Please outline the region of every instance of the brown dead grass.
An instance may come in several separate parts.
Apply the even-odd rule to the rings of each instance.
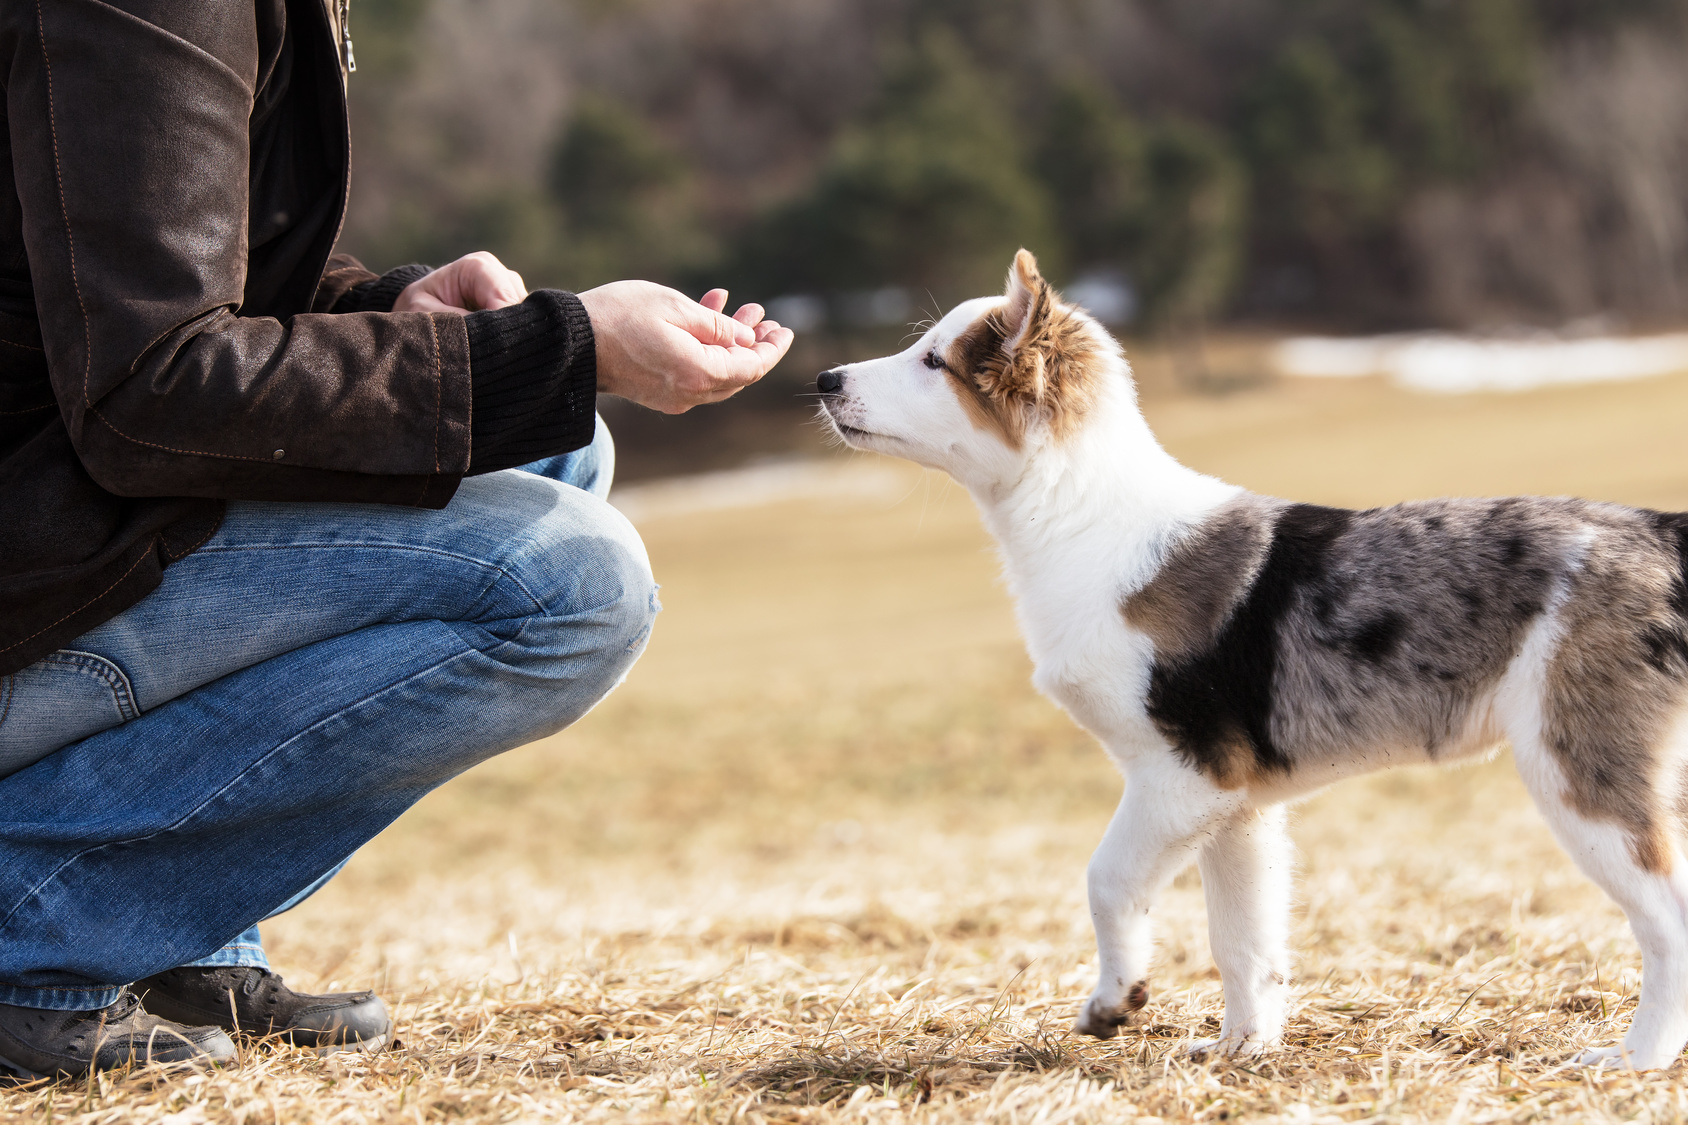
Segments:
[[[1405,771],[1342,784],[1302,806],[1295,823],[1304,863],[1297,913],[1298,996],[1284,1050],[1252,1064],[1187,1062],[1179,1045],[1216,1027],[1220,986],[1206,946],[1198,879],[1186,872],[1164,894],[1150,1025],[1103,1044],[1067,1032],[1095,968],[1083,893],[1083,865],[1119,791],[1101,753],[1027,686],[1027,666],[970,501],[954,487],[911,470],[901,503],[827,499],[653,521],[646,530],[668,604],[652,648],[625,688],[573,730],[490,763],[435,794],[365,850],[326,892],[265,928],[275,961],[302,987],[380,987],[397,1011],[400,1044],[378,1057],[326,1059],[258,1046],[227,1072],[186,1078],[137,1074],[0,1093],[0,1119],[72,1122],[916,1121],[931,1122],[1681,1120],[1688,1111],[1680,1074],[1596,1077],[1559,1068],[1572,1051],[1619,1035],[1634,1004],[1640,962],[1621,917],[1555,849],[1504,760],[1448,773]],[[1151,411],[1168,445],[1190,463],[1261,489],[1311,500],[1364,504],[1435,493],[1571,492],[1688,508],[1688,378],[1506,398],[1418,399],[1375,384],[1269,386],[1220,399],[1156,398]]]

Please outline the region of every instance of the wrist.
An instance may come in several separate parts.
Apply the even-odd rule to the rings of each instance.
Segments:
[[[473,404],[470,473],[475,474],[516,466],[579,447],[591,440],[594,415],[595,348],[592,327],[576,295],[556,290],[538,290],[519,304],[464,314],[469,347]]]
[[[374,279],[352,287],[335,303],[334,312],[391,312],[405,290],[432,272],[432,267],[420,264],[410,264],[398,267]]]
[[[596,391],[628,398],[624,391],[618,365],[614,357],[614,342],[615,334],[610,306],[599,287],[575,295],[593,341]]]

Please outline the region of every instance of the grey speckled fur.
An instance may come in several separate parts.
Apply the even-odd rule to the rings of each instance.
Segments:
[[[1654,870],[1668,859],[1660,834],[1680,827],[1682,788],[1661,756],[1663,739],[1683,703],[1688,677],[1688,596],[1684,591],[1682,518],[1614,505],[1566,499],[1436,500],[1352,513],[1243,495],[1173,542],[1155,579],[1124,602],[1124,617],[1156,643],[1149,714],[1180,753],[1228,789],[1309,768],[1341,769],[1345,759],[1377,755],[1429,761],[1499,737],[1487,724],[1486,705],[1538,619],[1552,611],[1560,627],[1545,703],[1547,743],[1567,777],[1568,799],[1583,815],[1620,823],[1629,831],[1637,861]]]

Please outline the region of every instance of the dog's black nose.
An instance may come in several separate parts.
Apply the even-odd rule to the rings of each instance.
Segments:
[[[842,390],[845,378],[839,370],[828,370],[818,375],[816,383],[818,391],[823,394],[835,394]]]

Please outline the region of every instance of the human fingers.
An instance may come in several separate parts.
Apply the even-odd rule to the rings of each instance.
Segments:
[[[736,320],[743,324],[753,327],[757,326],[765,318],[765,310],[762,305],[752,302],[741,306],[733,315],[732,319]]]
[[[418,282],[407,286],[393,306],[394,312],[420,312],[435,313],[442,312],[461,313],[465,311],[461,306],[448,303],[424,288]]]
[[[787,352],[794,338],[791,330],[775,324],[751,346],[715,350],[711,355],[715,369],[713,381],[717,389],[729,394],[762,378]]]
[[[721,402],[758,380],[784,355],[792,340],[791,331],[769,321],[769,328],[757,327],[758,342],[752,346],[704,346],[688,335],[676,341],[680,346],[667,362],[667,390],[659,401],[646,401],[666,413],[683,413],[696,406]]]
[[[713,312],[719,313],[724,311],[728,296],[728,290],[716,288],[705,293],[699,301],[703,306]]]
[[[718,309],[709,309],[697,304],[685,310],[676,325],[689,333],[702,344],[723,347],[749,347],[755,343],[755,333],[752,327],[725,315]],[[722,293],[721,302],[724,307],[725,291],[710,291]]]
[[[764,322],[772,325],[765,335],[761,335],[752,349],[758,356],[764,374],[775,366],[788,352],[795,338],[794,331],[774,322]]]
[[[475,252],[429,273],[405,288],[393,304],[393,311],[462,312],[503,307],[520,302],[527,297],[526,287],[519,274],[507,268],[492,253]]]
[[[464,307],[471,309],[496,309],[519,303],[527,297],[527,290],[519,274],[505,266],[496,256],[484,251],[468,255],[453,264],[458,270],[458,285],[465,302]]]

